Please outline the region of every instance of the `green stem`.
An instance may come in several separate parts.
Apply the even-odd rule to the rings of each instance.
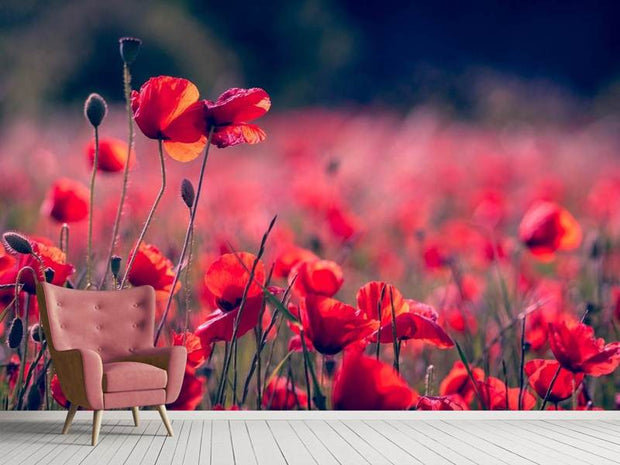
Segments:
[[[95,151],[93,165],[90,182],[90,192],[89,211],[88,234],[87,262],[86,269],[86,289],[88,289],[92,286],[92,282],[91,278],[92,274],[93,259],[92,254],[92,233],[93,225],[94,203],[94,198],[96,174],[98,169],[99,153],[99,137],[98,128],[97,126],[94,127]]]
[[[203,158],[195,197],[191,212],[190,219],[188,223],[181,253],[178,261],[177,268],[165,308],[161,320],[158,325],[154,342],[156,345],[163,329],[166,319],[170,309],[175,289],[182,271],[182,265],[188,248],[189,240],[192,234],[198,205],[202,188],[206,166],[209,154],[214,127],[212,126],[210,130]]]
[[[400,374],[399,352],[400,352],[397,335],[397,331],[395,309],[394,305],[393,292],[393,288],[391,285],[390,290],[390,302],[391,306],[392,328],[393,343],[394,359],[394,369]]]
[[[132,252],[123,277],[121,281],[120,288],[124,287],[134,261],[140,246],[141,245],[163,195],[166,187],[166,178],[165,161],[163,151],[163,142],[160,138],[158,141],[158,146],[161,174],[161,186],[156,198],[150,210],[144,225]]]
[[[120,223],[125,201],[129,176],[130,161],[132,150],[134,134],[133,121],[131,106],[131,76],[128,64],[124,62],[123,69],[123,78],[125,105],[128,123],[128,139],[127,154],[123,174],[123,179],[121,189],[121,193],[112,232],[112,236],[103,277],[100,283],[100,288],[104,287],[108,272],[109,272],[111,259],[117,243]]]

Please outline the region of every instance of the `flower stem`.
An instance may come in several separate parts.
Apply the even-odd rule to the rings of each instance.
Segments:
[[[202,188],[207,160],[208,160],[210,146],[214,127],[212,126],[210,130],[202,162],[196,194],[192,208],[180,256],[178,261],[177,268],[162,318],[158,325],[155,337],[154,344],[156,345],[163,329],[166,319],[170,309],[175,289],[182,271],[183,267],[182,265],[184,260],[193,231],[196,214]]]
[[[121,281],[120,288],[122,289],[125,284],[140,246],[152,221],[153,217],[166,188],[166,178],[165,161],[163,151],[163,141],[159,138],[158,143],[159,155],[161,171],[161,186],[157,196],[150,210],[144,225],[132,252],[123,277]]]
[[[392,328],[393,343],[394,359],[394,369],[400,374],[400,365],[399,361],[400,353],[399,355],[400,350],[397,335],[397,330],[395,310],[394,304],[393,293],[393,288],[391,285],[390,290],[390,302],[391,306]]]
[[[519,391],[518,406],[518,410],[522,410],[523,405],[524,377],[524,370],[526,347],[525,334],[526,328],[526,324],[527,314],[524,314],[522,323],[521,334],[521,346],[519,380]]]
[[[128,137],[127,156],[125,162],[120,198],[113,228],[111,241],[107,258],[103,276],[100,283],[100,288],[104,287],[108,272],[110,268],[111,258],[114,252],[117,242],[120,223],[125,201],[128,183],[129,175],[130,160],[132,151],[134,133],[133,122],[131,107],[131,76],[128,64],[124,62],[123,69],[124,94],[128,123]]]
[[[383,300],[385,295],[386,287],[385,282],[381,288],[380,295],[379,299],[377,303],[377,316],[379,324],[377,332],[376,355],[377,362],[380,358],[381,331],[382,321],[382,310]]]
[[[89,212],[88,235],[87,261],[86,270],[86,290],[93,286],[91,278],[92,274],[92,233],[93,225],[94,203],[94,197],[96,174],[98,169],[99,149],[99,141],[98,126],[94,126],[95,150],[93,165],[90,182],[90,191]]]

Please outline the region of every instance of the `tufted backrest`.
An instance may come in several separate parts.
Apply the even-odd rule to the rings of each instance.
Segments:
[[[51,346],[51,350],[59,351],[73,349],[89,349],[99,352],[103,362],[115,360],[131,355],[136,349],[153,348],[154,322],[156,301],[154,289],[150,286],[141,286],[119,291],[98,291],[76,290],[40,282],[39,291],[43,292],[45,305],[41,310],[44,326],[48,333],[48,342]]]

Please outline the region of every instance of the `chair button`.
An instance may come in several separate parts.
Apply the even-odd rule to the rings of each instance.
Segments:
[[[130,351],[128,352],[132,352],[132,353],[136,351],[134,350],[136,349],[132,348],[127,349]]]
[[[95,305],[94,308],[95,310],[99,310],[100,308],[100,306],[99,305]]]
[[[138,303],[134,303],[132,306],[134,307],[132,308],[136,308],[140,306],[139,305]]]
[[[133,323],[132,326],[135,330],[137,328],[137,324],[135,323]]]
[[[60,327],[61,329],[65,329],[66,327],[66,325],[65,324],[61,324]]]
[[[97,350],[98,352],[102,352],[102,348],[100,347],[98,347]]]
[[[99,330],[101,330],[102,326],[101,328],[101,325],[96,325],[96,329]]]
[[[62,305],[62,303],[60,302],[56,302],[56,305],[59,307],[63,306]]]

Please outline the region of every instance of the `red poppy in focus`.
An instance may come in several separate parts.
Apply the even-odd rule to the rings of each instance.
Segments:
[[[236,254],[224,254],[214,261],[210,266],[205,275],[205,284],[209,303],[216,310],[209,314],[205,322],[198,327],[195,333],[201,340],[203,348],[208,348],[214,341],[231,341],[234,330],[234,325],[245,288],[248,283],[251,269],[256,258],[253,254],[243,252]],[[263,304],[263,288],[265,280],[265,274],[264,265],[259,261],[256,268],[253,282],[249,286],[245,305],[240,320],[237,337],[240,337],[256,326]]]
[[[446,396],[421,396],[418,401],[415,407],[416,410],[431,411],[446,411],[469,410],[468,406],[462,398],[456,394],[452,395]]]
[[[333,355],[341,351],[348,345],[366,337],[376,329],[377,325],[376,320],[370,320],[358,310],[337,300],[319,295],[310,294],[302,301],[300,306],[301,319],[306,336],[312,341],[316,350],[325,355]]]
[[[63,223],[77,222],[87,218],[89,211],[89,190],[85,186],[78,182],[67,178],[60,178],[51,187],[41,207],[42,214],[49,216],[56,221]]]
[[[463,398],[468,405],[475,398],[475,390],[465,366],[461,361],[456,361],[448,374],[440,384],[440,394],[443,396],[447,396],[456,394]],[[474,380],[479,381],[483,381],[485,377],[484,371],[480,368],[475,367],[471,367],[471,369]]]
[[[294,266],[301,262],[318,260],[318,257],[314,253],[309,250],[292,245],[285,248],[280,252],[276,259],[273,273],[274,277],[287,278]]]
[[[301,262],[290,271],[289,278],[289,284],[294,278],[293,290],[301,297],[311,294],[315,294],[330,297],[337,293],[344,281],[342,268],[337,263],[327,260],[313,260]]]
[[[574,373],[584,373],[596,377],[612,373],[618,366],[620,362],[620,343],[616,342],[605,345],[605,341],[601,338],[595,338],[593,328],[583,323],[574,324],[563,322],[549,324],[550,347],[558,362],[566,369]]]
[[[70,404],[63,392],[60,383],[56,374],[54,374],[51,380],[50,384],[50,388],[51,394],[53,398],[58,404],[64,408],[69,408]]]
[[[99,140],[98,169],[99,171],[112,173],[121,171],[124,169],[128,153],[128,148],[125,142],[115,138],[108,138]],[[94,164],[95,148],[95,142],[93,139],[86,148],[86,152],[90,166]],[[135,162],[135,155],[132,149],[130,157],[130,166],[133,166]]]
[[[582,239],[582,231],[580,226],[572,215],[565,209],[553,202],[547,201],[536,201],[525,213],[519,227],[519,238],[537,258],[548,259],[558,250],[564,251],[576,249],[580,244]]]
[[[528,377],[530,386],[534,389],[540,398],[544,399],[551,383],[560,365],[557,361],[553,360],[534,359],[527,362],[524,367],[525,373]],[[549,395],[548,400],[553,403],[557,403],[571,397],[573,392],[573,388],[577,388],[582,382],[584,377],[584,373],[575,374],[565,369],[561,368],[559,374],[555,380],[552,390]]]
[[[286,377],[275,376],[268,384],[263,394],[262,401],[263,408],[274,410],[291,410],[296,408],[301,409],[306,409],[308,405],[308,401],[307,394],[301,389],[297,387]]]
[[[183,333],[172,333],[172,345],[177,346],[185,346],[187,350],[187,366],[194,369],[201,365],[209,354],[205,354],[205,352],[210,350],[210,348],[203,348],[201,344],[200,338],[193,333],[189,331],[185,333],[185,342]]]
[[[244,89],[232,88],[222,94],[215,102],[205,100],[207,127],[214,129],[212,141],[219,149],[244,143],[253,144],[261,142],[266,138],[266,134],[260,127],[247,123],[264,115],[271,108],[271,102],[269,96],[263,89],[257,88]]]
[[[171,410],[195,410],[201,403],[205,390],[205,383],[195,375],[195,371],[188,367],[187,367],[185,371],[184,377],[180,393],[175,402],[166,405],[167,408]]]
[[[176,78],[168,76],[160,76],[151,78],[143,84],[139,91],[132,91],[131,102],[134,120],[146,137],[153,139],[161,139],[167,152],[173,159],[184,162],[193,160],[200,154],[206,144],[205,127],[204,121],[205,111],[204,103],[199,100],[199,92],[195,85],[186,79]]]
[[[154,288],[159,299],[166,298],[170,292],[175,276],[173,263],[160,252],[158,248],[153,245],[142,243],[139,248],[132,267],[128,275],[129,282],[134,286],[149,285]],[[177,283],[175,294],[180,288],[180,283]]]
[[[339,410],[401,410],[408,409],[417,403],[419,395],[412,389],[406,383],[391,366],[375,359],[364,355],[358,350],[346,350],[341,367],[335,377],[332,394],[332,404],[334,409]]]
[[[492,410],[519,410],[519,388],[507,388],[505,384],[500,379],[493,377],[489,377],[484,381],[478,381],[478,390],[482,398],[487,409]],[[534,408],[536,404],[536,399],[528,390],[524,389],[522,393],[522,410],[530,410]]]
[[[393,303],[396,326],[396,336],[398,340],[415,339],[430,343],[442,349],[454,347],[454,343],[437,322],[438,317],[436,311],[430,306],[416,301],[404,299],[399,291],[394,286],[375,281],[368,283],[358,290],[357,297],[358,309],[370,319],[380,321],[380,327],[370,337],[370,342],[376,342],[378,338],[381,343],[392,343],[394,338],[393,333],[392,303]],[[383,288],[383,299],[380,301]]]
[[[75,270],[74,266],[66,263],[66,254],[52,244],[48,239],[42,238],[34,239],[30,238],[29,241],[32,247],[34,254],[41,259],[42,264],[36,258],[31,255],[19,255],[10,268],[0,271],[0,284],[7,284],[14,283],[17,277],[19,270],[28,266],[34,269],[37,275],[37,279],[40,281],[45,281],[44,272],[47,268],[51,268],[55,272],[51,283],[55,285],[62,286],[65,284],[68,278]],[[31,294],[35,294],[35,283],[31,273],[22,273],[21,282],[24,283],[24,290]],[[9,293],[13,294],[12,288]]]

